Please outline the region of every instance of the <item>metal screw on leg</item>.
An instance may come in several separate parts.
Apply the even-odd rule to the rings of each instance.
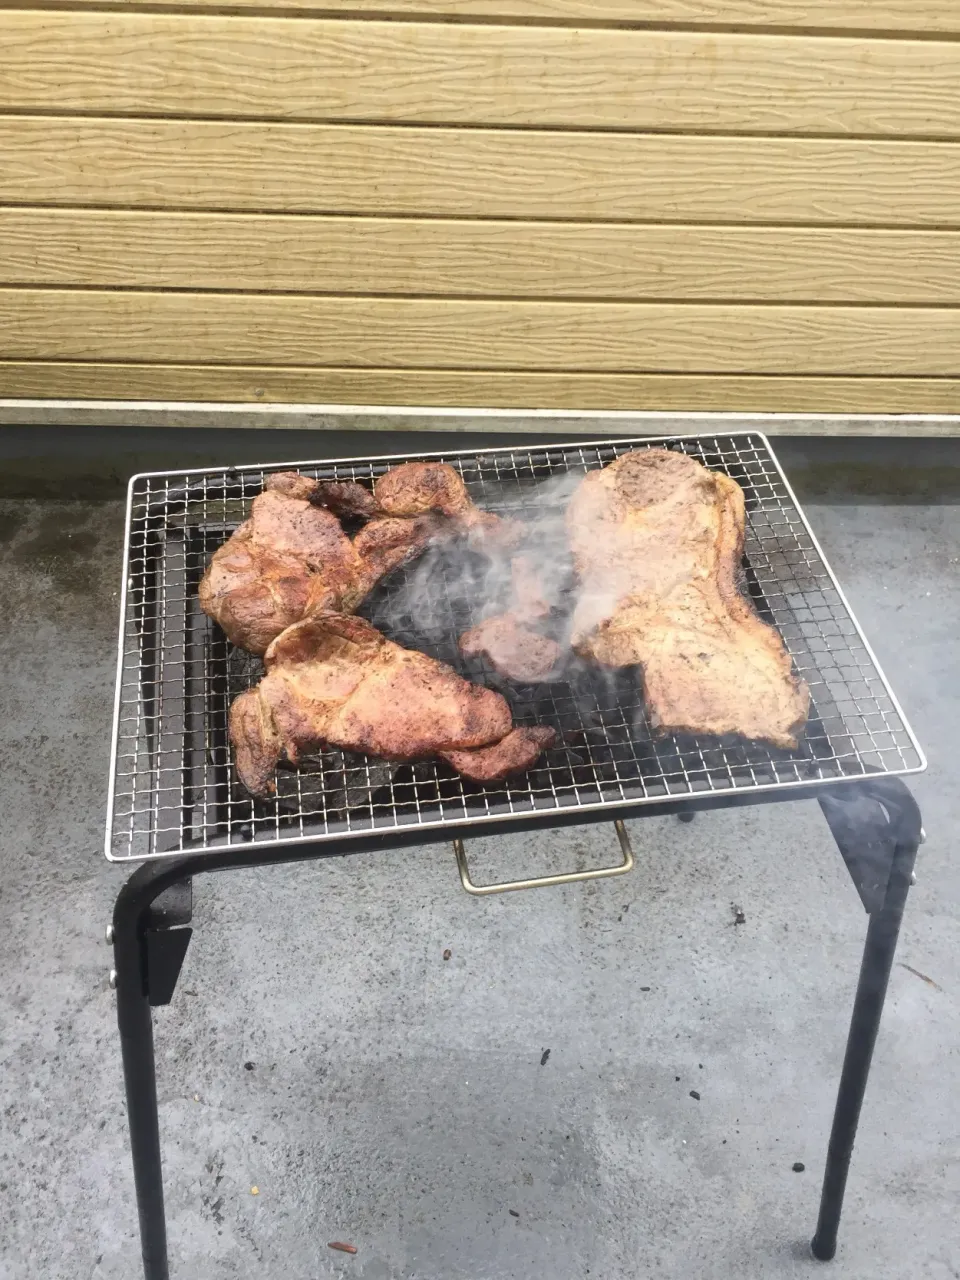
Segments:
[[[106,928],[105,935],[105,940],[108,945],[112,945],[114,941],[115,933],[113,924],[109,924]]]
[[[111,969],[108,976],[108,983],[111,990],[115,990],[117,986],[118,976],[116,969]]]

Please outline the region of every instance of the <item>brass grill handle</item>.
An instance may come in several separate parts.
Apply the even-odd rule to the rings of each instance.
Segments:
[[[464,845],[462,839],[454,839],[453,845],[461,881],[465,891],[474,896],[485,896],[505,892],[560,885],[596,879],[609,878],[625,874],[634,868],[634,856],[628,835],[622,821],[616,819],[614,823],[623,855],[623,861],[615,866],[584,871],[564,873],[536,878],[481,885],[475,884],[471,878]]]

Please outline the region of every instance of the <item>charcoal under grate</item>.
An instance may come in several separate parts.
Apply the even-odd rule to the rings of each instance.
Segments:
[[[117,697],[106,849],[111,860],[136,860],[244,842],[348,841],[374,832],[416,828],[432,839],[447,826],[493,828],[498,823],[573,809],[611,820],[641,806],[705,793],[750,793],[922,770],[924,757],[764,437],[758,433],[700,436],[141,475],[130,482]],[[553,683],[527,686],[507,682],[478,660],[463,659],[456,637],[481,615],[482,600],[464,554],[437,550],[426,573],[416,564],[391,576],[358,610],[394,640],[448,662],[470,679],[495,687],[507,697],[517,723],[552,725],[558,741],[528,773],[486,786],[470,783],[440,761],[401,765],[330,749],[279,772],[277,796],[253,801],[236,779],[227,738],[227,717],[232,698],[261,678],[261,662],[232,646],[199,607],[196,589],[210,556],[242,521],[270,471],[295,468],[317,478],[371,481],[398,462],[429,457],[447,461],[461,472],[473,499],[488,510],[526,520],[561,517],[565,495],[552,479],[602,467],[633,448],[675,448],[734,478],[745,490],[747,517],[742,580],[760,615],[777,627],[812,696],[810,720],[797,751],[783,751],[733,738],[652,735],[634,671],[605,676],[582,663],[570,663]]]

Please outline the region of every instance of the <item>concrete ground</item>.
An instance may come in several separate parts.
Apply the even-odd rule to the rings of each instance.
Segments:
[[[647,1280],[812,1277],[822,1273],[807,1251],[866,918],[815,802],[801,802],[700,817],[688,827],[671,818],[631,822],[638,870],[620,881],[475,902],[461,891],[447,846],[201,879],[195,887],[195,935],[173,1004],[155,1016],[173,1280],[320,1280],[347,1275],[368,1280]],[[123,509],[118,499],[62,499],[0,501],[0,974],[0,1276],[5,1280],[130,1280],[139,1274],[138,1242],[104,926],[123,873],[101,857]],[[960,811],[955,751],[960,700],[960,513],[954,487],[937,488],[945,449],[918,489],[889,458],[870,481],[794,444],[788,453],[812,522],[932,762],[914,783],[929,837],[921,855],[861,1125],[838,1254],[828,1273],[840,1280],[960,1278],[960,872],[953,847]],[[518,873],[614,853],[609,827],[475,843],[477,874]],[[328,1249],[333,1239],[355,1243],[355,1257]],[[320,450],[301,436],[300,456]]]

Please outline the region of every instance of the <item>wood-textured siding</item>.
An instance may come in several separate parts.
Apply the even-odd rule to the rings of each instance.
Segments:
[[[56,8],[0,7],[0,397],[287,401],[519,407],[960,414],[960,6],[935,0],[435,0],[231,0],[173,0],[100,8],[95,0],[62,0]]]

